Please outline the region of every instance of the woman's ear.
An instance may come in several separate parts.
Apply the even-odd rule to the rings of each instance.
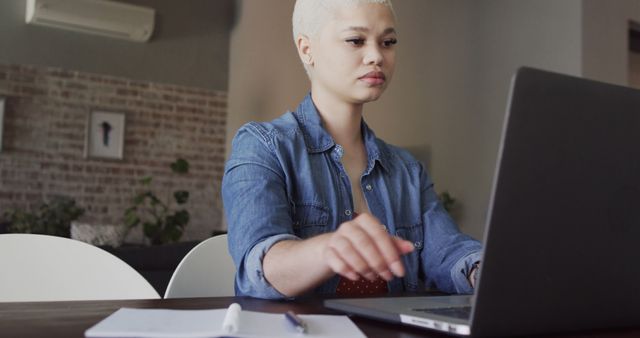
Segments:
[[[311,49],[310,41],[308,37],[304,35],[299,35],[296,40],[296,43],[299,56],[304,64],[308,66],[313,66],[314,63],[312,54]]]

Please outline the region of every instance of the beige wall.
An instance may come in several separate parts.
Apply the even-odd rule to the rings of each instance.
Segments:
[[[629,67],[628,34],[629,20],[640,21],[640,0],[618,0],[614,1],[598,0],[584,0],[583,17],[583,58],[584,62],[582,72],[585,77],[621,85],[629,85]]]
[[[461,203],[461,212],[456,215],[463,231],[477,238],[482,238],[511,75],[522,64],[577,75],[585,69],[592,70],[595,78],[608,74],[606,65],[583,64],[583,31],[589,34],[599,26],[594,23],[585,28],[583,8],[618,6],[618,1],[598,0],[482,0],[394,0],[398,21],[399,39],[397,72],[392,84],[381,100],[366,106],[365,118],[379,136],[391,143],[406,147],[428,164],[438,191],[449,190]],[[306,77],[297,59],[290,32],[290,16],[295,0],[241,0],[238,25],[232,34],[228,128],[228,141],[232,138],[238,127],[249,120],[270,120],[287,109],[293,109],[308,89]],[[618,10],[606,20],[625,21]],[[618,30],[601,34],[604,41]],[[611,58],[607,63],[617,63],[619,58]],[[637,4],[640,0],[621,0]]]
[[[307,83],[304,71],[297,58],[294,47],[291,30],[291,14],[295,0],[239,0],[237,25],[232,32],[230,54],[229,100],[233,103],[228,106],[229,111],[227,143],[230,149],[230,142],[238,128],[251,120],[262,121],[275,118],[288,109],[295,109],[297,104],[307,92]]]
[[[629,79],[630,86],[640,90],[640,53],[634,52],[636,53],[630,53],[629,66],[630,70]]]

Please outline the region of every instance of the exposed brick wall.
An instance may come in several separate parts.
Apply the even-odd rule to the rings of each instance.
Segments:
[[[141,187],[138,180],[151,174],[154,178],[153,187],[159,196],[169,199],[173,190],[184,189],[192,194],[188,203],[191,220],[183,240],[206,238],[211,232],[222,228],[222,205],[219,192],[224,163],[227,96],[225,92],[166,84],[129,80],[124,78],[35,66],[0,64],[0,96],[6,97],[3,140],[3,148],[0,154],[0,214],[11,207],[31,207],[49,199],[53,195],[66,195],[74,198],[86,211],[81,221],[98,224],[119,224],[124,210],[130,205],[131,198]],[[106,160],[85,158],[84,154],[88,113],[97,109],[105,111],[124,112],[126,117],[124,155],[124,160]],[[171,174],[169,164],[181,156],[191,163],[189,176],[179,178]]]

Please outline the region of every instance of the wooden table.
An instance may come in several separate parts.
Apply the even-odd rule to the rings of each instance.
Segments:
[[[333,314],[338,313],[323,307],[321,299],[307,299],[300,301],[272,301],[241,297],[169,299],[145,300],[91,301],[48,302],[0,303],[0,337],[14,338],[27,337],[60,337],[69,338],[84,337],[84,331],[112,313],[122,307],[147,308],[192,309],[203,309],[224,308],[234,302],[240,303],[243,309],[267,312],[282,313],[288,310],[293,310],[300,313]],[[368,337],[400,337],[404,338],[423,337],[451,337],[446,335],[422,329],[377,321],[359,317],[351,317],[357,325]],[[601,331],[567,335],[556,335],[556,337],[640,337],[640,326],[638,329]]]

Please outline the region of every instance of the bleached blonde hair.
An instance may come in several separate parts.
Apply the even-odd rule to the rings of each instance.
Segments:
[[[310,38],[316,35],[323,26],[332,18],[333,14],[338,7],[345,6],[353,6],[363,4],[382,4],[388,6],[395,15],[392,5],[391,0],[296,0],[292,17],[293,37],[294,43],[299,35],[304,35]]]
[[[382,4],[389,7],[395,18],[395,13],[392,6],[391,0],[296,0],[292,17],[292,23],[294,44],[297,46],[297,38],[301,35],[311,39],[318,33],[325,24],[331,20],[337,8],[344,6],[354,6],[362,4]],[[303,63],[305,70],[309,76],[309,66]]]

